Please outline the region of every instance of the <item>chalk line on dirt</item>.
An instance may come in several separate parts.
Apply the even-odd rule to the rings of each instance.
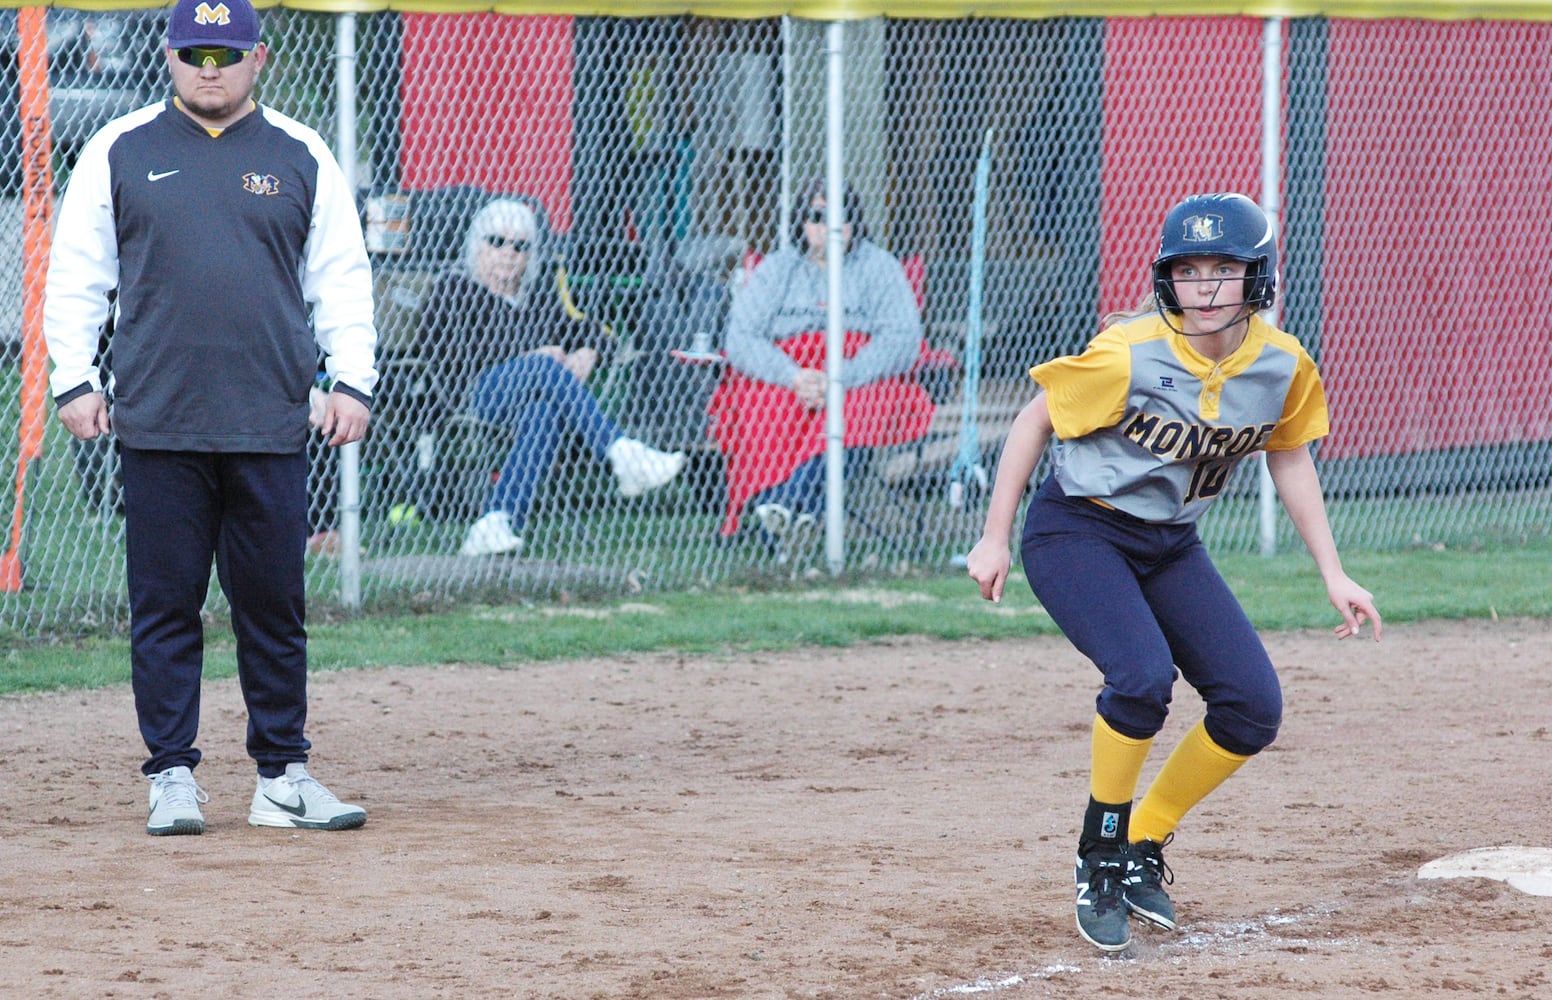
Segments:
[[[1128,950],[1109,956],[1096,956],[1096,961],[1106,966],[1124,963],[1141,963],[1155,957],[1177,960],[1183,952],[1197,954],[1215,951],[1237,955],[1269,945],[1282,949],[1295,948],[1305,951],[1339,948],[1349,943],[1344,939],[1290,937],[1285,931],[1310,919],[1330,914],[1334,910],[1327,906],[1314,906],[1295,912],[1275,912],[1254,919],[1220,923],[1200,922],[1183,928],[1181,933],[1162,940],[1151,930],[1146,937],[1136,937]],[[1080,965],[1055,964],[1031,972],[979,977],[971,982],[941,988],[915,996],[911,1000],[943,1000],[950,997],[994,993],[1065,975],[1080,975],[1086,970]]]

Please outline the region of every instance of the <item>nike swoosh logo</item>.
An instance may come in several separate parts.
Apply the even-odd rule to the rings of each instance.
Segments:
[[[292,805],[276,800],[266,794],[264,798],[278,808],[294,816],[301,817],[305,816],[307,811],[307,806],[304,800],[299,797],[298,803]]]
[[[151,182],[155,182],[180,172],[180,170],[177,169],[169,171],[163,172],[148,171],[147,180]]]

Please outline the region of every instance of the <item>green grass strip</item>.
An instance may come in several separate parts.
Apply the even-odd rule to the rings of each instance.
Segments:
[[[663,651],[728,655],[809,645],[836,647],[907,635],[949,639],[1002,639],[1056,631],[1020,576],[1011,579],[1002,605],[985,603],[968,577],[958,574],[873,581],[817,581],[785,588],[729,588],[651,595],[624,601],[462,606],[429,613],[340,617],[311,623],[309,652],[314,669],[475,663],[514,667],[537,661]],[[1349,574],[1374,592],[1388,623],[1457,618],[1552,616],[1552,589],[1547,586],[1552,546],[1534,545],[1469,551],[1422,548],[1403,552],[1357,553],[1345,558]],[[1300,552],[1269,558],[1237,554],[1220,556],[1218,564],[1259,629],[1331,628],[1338,622],[1312,563]],[[117,636],[72,640],[28,641],[12,637],[0,652],[0,694],[123,684],[129,675],[128,639]],[[235,645],[220,624],[208,628],[207,677],[227,677],[235,673]]]

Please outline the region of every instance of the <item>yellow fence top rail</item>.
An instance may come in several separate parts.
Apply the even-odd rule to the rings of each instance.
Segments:
[[[1154,0],[1140,4],[1126,0],[509,0],[280,0],[259,0],[258,7],[277,6],[316,12],[373,12],[387,10],[429,13],[467,13],[487,11],[516,15],[549,14],[646,18],[686,15],[726,19],[756,19],[784,15],[820,21],[857,20],[881,16],[897,18],[988,18],[1043,19],[1063,17],[1237,16],[1264,18],[1327,16],[1332,18],[1531,21],[1552,21],[1552,0],[1261,0]],[[12,0],[0,0],[0,7],[56,6],[90,10],[137,9],[161,5],[122,0],[58,0],[43,5]]]

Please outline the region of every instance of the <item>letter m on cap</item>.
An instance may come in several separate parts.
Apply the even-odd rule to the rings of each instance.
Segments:
[[[230,9],[223,3],[218,3],[213,7],[207,2],[201,2],[195,9],[195,23],[202,25],[226,25],[230,23]]]

